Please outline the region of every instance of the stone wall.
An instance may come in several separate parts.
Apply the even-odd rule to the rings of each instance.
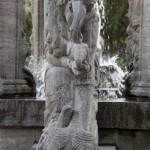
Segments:
[[[3,79],[8,79],[21,78],[23,77],[22,68],[24,63],[25,57],[24,55],[25,51],[23,42],[24,42],[23,36],[24,24],[24,7],[23,9],[24,1],[22,0],[16,2],[16,0],[10,0],[4,1],[6,0],[1,0],[0,3],[0,50],[1,48],[0,55],[0,77]]]
[[[98,124],[99,130],[99,144],[102,145],[112,146],[116,146],[117,150],[149,150],[150,148],[150,119],[149,115],[150,111],[150,102],[145,98],[136,98],[134,97],[127,100],[123,99],[117,99],[113,101],[103,102],[99,102],[99,107],[97,117]]]
[[[149,150],[150,148],[150,131],[148,130],[127,130],[109,129],[99,129],[99,139],[100,145],[105,145],[116,146],[116,149],[119,150]]]
[[[0,150],[30,150],[34,144],[35,143],[38,141],[40,136],[42,132],[42,128],[34,127],[30,127],[26,128],[22,127],[17,128],[11,127],[9,128],[0,128]]]
[[[23,99],[21,100],[9,99],[1,99],[0,102],[0,150],[30,150],[34,144],[35,143],[37,143],[41,135],[44,123],[44,109],[45,105],[44,101],[27,100]]]
[[[150,46],[149,42],[150,40],[150,29],[149,31],[150,23],[150,19],[149,15],[150,11],[149,12],[150,1],[146,0],[129,0],[129,17],[130,23],[127,29],[128,36],[127,53],[127,64],[128,72],[129,72],[126,79],[127,87],[128,90],[130,95],[141,96],[149,96],[150,94],[150,60],[150,50],[149,52]]]
[[[99,102],[98,106],[99,110],[97,116],[98,125],[99,129],[99,145],[104,146],[108,146],[112,147],[116,146],[117,150],[149,150],[150,144],[150,119],[149,115],[150,111],[150,102],[147,101],[147,99],[138,99],[139,102],[133,102],[138,100],[133,98],[127,101],[124,99],[115,100],[110,102]],[[34,143],[38,141],[42,132],[43,127],[44,123],[44,115],[45,101],[41,100],[27,100],[24,99],[20,100],[0,100],[0,115],[1,113],[0,122],[0,150],[30,150]]]
[[[0,96],[5,97],[10,97],[21,95],[32,96],[34,95],[33,80],[32,76],[29,71],[24,69],[24,64],[27,52],[26,48],[25,47],[25,43],[24,38],[25,40],[24,29],[24,25],[25,19],[24,14],[25,16],[24,4],[24,0],[20,0],[18,1],[14,0],[10,0],[4,1],[6,0],[1,0],[0,3],[0,74],[1,84],[3,89],[0,95]]]

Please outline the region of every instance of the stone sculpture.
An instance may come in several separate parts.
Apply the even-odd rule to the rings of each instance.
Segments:
[[[129,7],[130,5],[129,13],[129,17],[130,23],[127,30],[129,37],[128,35],[127,55],[127,65],[129,73],[127,76],[126,81],[128,90],[130,95],[139,96],[148,96],[150,92],[150,75],[149,66],[150,66],[149,62],[150,52],[149,53],[150,45],[149,43],[150,37],[149,29],[150,25],[150,21],[149,17],[147,17],[150,12],[149,11],[150,2],[147,0],[129,0]]]
[[[80,150],[84,149],[89,150],[95,150],[97,149],[97,145],[94,137],[91,133],[83,129],[82,124],[81,115],[79,112],[79,111],[74,110],[69,106],[64,106],[58,119],[58,121],[52,124],[48,124],[50,125],[46,128],[45,128],[40,140],[38,149],[41,150]],[[73,114],[73,118],[72,115],[72,113]]]
[[[45,38],[45,50],[46,58],[49,64],[46,71],[45,78],[46,105],[45,114],[45,128],[39,142],[37,150],[83,150],[81,149],[93,150],[97,150],[97,123],[96,119],[97,105],[97,93],[96,88],[98,87],[99,75],[99,59],[100,53],[97,45],[99,34],[99,17],[98,8],[96,0],[45,0],[45,32],[44,30]]]

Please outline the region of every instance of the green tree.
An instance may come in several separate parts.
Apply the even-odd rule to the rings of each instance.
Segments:
[[[32,19],[31,15],[30,10],[31,1],[29,0],[25,0],[25,26],[24,33],[25,31],[26,45],[28,49],[29,49],[31,45],[30,42],[30,38],[32,31]]]
[[[109,55],[111,56],[118,55],[118,62],[122,69],[125,69],[125,61],[126,63],[125,55],[125,51],[127,43],[127,35],[126,30],[129,23],[129,20],[127,15],[128,11],[128,1],[126,0],[100,0],[99,2],[103,1],[104,9],[104,17],[101,18],[103,24],[103,28],[101,32],[102,37],[103,37],[105,42],[104,51],[104,55]],[[102,14],[102,11],[99,12]]]

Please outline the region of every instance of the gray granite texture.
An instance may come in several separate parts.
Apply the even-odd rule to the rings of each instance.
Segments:
[[[39,142],[37,150],[59,149],[69,150],[76,149],[85,149],[96,150],[98,145],[98,137],[96,117],[97,107],[97,99],[95,99],[99,80],[99,62],[100,50],[98,47],[100,26],[99,25],[99,17],[98,4],[96,0],[85,0],[81,1],[73,0],[44,0],[44,7],[44,50],[48,64],[45,74],[45,85],[46,105],[44,114],[45,128]],[[60,137],[57,141],[58,133]]]
[[[144,130],[149,130],[150,128],[150,116],[149,118],[150,110],[150,102],[148,101],[143,102],[125,101],[123,100],[125,99],[120,99],[120,101],[118,100],[111,101],[105,102],[99,102],[98,107],[97,119],[99,128],[103,128],[122,129],[130,129],[137,130],[135,129]],[[140,100],[142,101],[146,100],[141,98]],[[135,100],[136,101],[136,97]],[[147,100],[149,100],[148,98]]]
[[[116,147],[114,146],[100,146],[98,150],[116,150]]]
[[[149,119],[150,102],[147,101],[148,99],[139,98],[137,103],[137,98],[133,101],[124,101],[124,99],[116,100],[109,102],[99,102],[98,106],[98,110],[97,118],[99,130],[99,146],[116,146],[117,150],[149,150],[150,144],[150,130],[149,123],[150,117]],[[41,100],[28,99],[24,100],[2,99],[0,101],[0,150],[30,150],[33,146],[32,150],[33,150],[41,135],[44,124],[44,117],[45,101]]]
[[[39,141],[40,135],[42,132],[42,128],[36,127],[32,128],[30,127],[26,128],[22,127],[18,128],[11,127],[7,128],[0,128],[0,150],[31,150],[32,146],[33,148],[34,143],[37,143],[38,139]]]
[[[31,46],[31,56],[33,57],[32,68],[30,69],[36,70],[39,63],[44,56],[44,0],[43,1],[41,0],[39,1],[35,0],[31,0],[31,6],[30,11],[31,9],[32,23],[32,34],[30,38]]]
[[[150,23],[150,19],[149,15],[150,11],[149,9],[150,5],[150,1],[148,0],[129,0],[129,20],[130,22],[128,28],[127,27],[128,38],[127,51],[126,49],[127,55],[127,64],[128,72],[129,72],[126,79],[127,88],[130,95],[141,96],[148,96],[150,92],[150,62],[149,64],[150,53],[149,48],[150,50],[150,29],[149,31]]]
[[[1,83],[3,90],[0,95],[18,95],[22,94],[22,97],[24,94],[31,95],[36,93],[34,93],[33,84],[34,82],[32,76],[28,70],[24,68],[24,64],[27,53],[27,49],[25,47],[25,42],[24,25],[25,19],[24,14],[25,16],[24,5],[24,0],[14,1],[16,0],[10,0],[4,1],[6,0],[1,0],[0,3],[0,75]]]
[[[45,101],[26,100],[24,99],[21,100],[17,99],[0,99],[0,127],[21,127],[19,126],[26,127],[43,127],[44,123],[44,115]]]
[[[100,129],[99,132],[99,144],[102,145],[112,145],[116,146],[116,149],[119,150],[149,150],[150,148],[150,131],[148,130],[132,130],[110,129]]]

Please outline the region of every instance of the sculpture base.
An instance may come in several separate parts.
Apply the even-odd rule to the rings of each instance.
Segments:
[[[150,82],[145,82],[141,81],[139,82],[138,82],[133,85],[132,86],[130,92],[129,91],[130,95],[138,96],[145,97],[146,97],[150,96]]]
[[[0,99],[0,150],[35,150],[30,148],[36,144],[39,139],[42,132],[43,127],[44,123],[44,116],[45,102],[44,100],[26,99]]]
[[[26,97],[35,96],[35,91],[29,84],[25,79],[1,79],[2,89],[1,95],[3,95],[0,97],[4,98],[8,98],[11,97],[9,98],[16,97],[14,98],[19,97],[19,95],[22,97]]]
[[[130,150],[149,150],[150,146],[150,128],[149,117],[150,103],[150,99],[146,98],[131,97],[127,99],[115,99],[110,101],[102,102],[98,102],[98,109],[97,118],[99,129],[99,138],[100,148],[115,148],[115,145],[119,149],[123,150],[127,150],[127,148]],[[32,147],[34,148],[30,150],[34,150],[35,143],[39,140],[44,124],[44,116],[45,102],[44,100],[30,99],[0,99],[0,113],[1,111],[0,120],[0,135],[2,135],[0,139],[0,145],[2,150],[17,150],[15,149],[24,150],[28,150]]]

